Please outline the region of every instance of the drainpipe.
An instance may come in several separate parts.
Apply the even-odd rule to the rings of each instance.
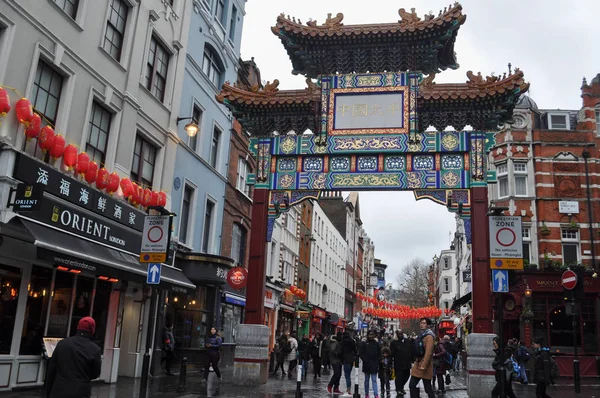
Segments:
[[[591,200],[590,180],[589,176],[588,165],[588,160],[590,156],[590,152],[585,147],[581,155],[584,159],[585,172],[586,184],[587,197],[588,217],[590,240],[591,244],[592,264],[594,271],[598,271],[596,262],[595,249],[595,244],[593,226],[593,210]]]

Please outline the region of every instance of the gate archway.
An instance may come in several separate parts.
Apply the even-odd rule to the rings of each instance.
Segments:
[[[257,170],[249,179],[255,185],[254,198],[246,312],[246,323],[263,324],[264,309],[266,241],[270,238],[275,218],[290,207],[310,198],[317,199],[326,191],[381,190],[408,190],[414,192],[416,199],[430,199],[462,215],[472,243],[472,273],[473,333],[492,333],[487,213],[488,209],[487,185],[495,182],[495,173],[487,170],[486,157],[494,142],[494,131],[512,118],[513,109],[520,95],[529,89],[523,74],[518,68],[502,76],[486,76],[468,71],[466,82],[454,84],[435,83],[435,77],[441,70],[458,68],[453,50],[458,29],[467,19],[458,3],[437,15],[418,16],[414,11],[399,10],[400,22],[372,25],[344,25],[342,13],[327,18],[323,25],[313,21],[303,24],[297,19],[281,14],[271,31],[282,41],[293,65],[293,73],[306,75],[306,87],[298,90],[279,90],[277,80],[262,86],[243,87],[226,83],[217,99],[228,107],[251,136],[251,149],[257,158]]]

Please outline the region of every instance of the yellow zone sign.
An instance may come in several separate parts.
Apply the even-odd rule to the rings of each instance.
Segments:
[[[524,266],[524,260],[521,258],[490,258],[490,269],[516,270],[523,270]]]
[[[140,253],[139,262],[142,263],[162,263],[166,262],[167,258],[167,253]]]

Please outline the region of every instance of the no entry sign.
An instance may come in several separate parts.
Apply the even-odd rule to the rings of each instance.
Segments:
[[[523,258],[522,247],[522,232],[521,217],[505,216],[491,216],[489,219],[490,243],[490,258]]]
[[[574,271],[568,270],[562,274],[562,279],[561,277],[562,284],[565,289],[572,290],[577,284],[577,276]]]

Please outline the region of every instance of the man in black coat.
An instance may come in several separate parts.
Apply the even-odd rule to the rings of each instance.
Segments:
[[[404,386],[410,377],[410,370],[412,363],[412,344],[410,339],[404,334],[402,329],[398,329],[394,338],[390,345],[391,355],[393,360],[395,376],[395,383],[397,398],[405,394]]]
[[[84,317],[79,321],[76,334],[59,342],[56,347],[49,362],[46,381],[48,398],[86,398],[91,397],[91,380],[98,378],[101,371],[101,349],[92,340],[96,325],[94,319],[90,317]]]

